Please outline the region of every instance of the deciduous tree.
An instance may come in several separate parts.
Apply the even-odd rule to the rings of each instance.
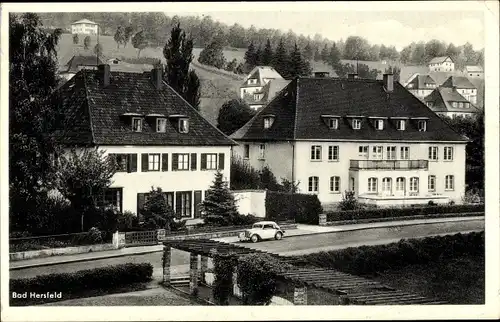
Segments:
[[[119,49],[120,44],[124,44],[125,42],[125,31],[122,26],[118,26],[118,27],[114,35],[114,39],[117,45],[117,49]]]
[[[137,49],[137,57],[139,58],[141,51],[147,46],[147,42],[143,31],[138,31],[132,38],[132,44],[135,49]]]
[[[203,64],[213,66],[220,69],[224,68],[226,61],[223,51],[223,48],[218,41],[213,41],[206,46],[200,53],[198,61]]]
[[[84,39],[84,49],[87,50],[90,48],[91,44],[91,40],[90,36],[86,36]]]
[[[218,127],[221,131],[227,135],[229,135],[233,133],[247,123],[257,112],[251,108],[241,99],[233,99],[223,104],[219,111],[218,118]]]
[[[79,38],[78,34],[73,34],[73,39],[72,37],[73,41],[73,44],[78,44],[79,42]]]

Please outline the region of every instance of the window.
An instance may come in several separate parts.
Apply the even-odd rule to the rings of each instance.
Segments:
[[[361,120],[359,119],[353,119],[352,121],[352,125],[353,129],[356,129],[357,130],[361,128]]]
[[[452,102],[452,105],[455,109],[457,107],[458,103],[456,102]]]
[[[321,146],[314,145],[312,146],[311,147],[311,152],[310,156],[311,160],[321,160]]]
[[[419,190],[419,178],[417,177],[413,177],[411,178],[410,179],[410,184],[409,191],[412,192],[418,192]]]
[[[369,178],[368,181],[368,192],[371,193],[377,193],[377,178]]]
[[[395,160],[396,158],[396,146],[388,146],[386,149],[387,155],[387,159],[391,160]]]
[[[112,209],[116,210],[120,212],[122,211],[122,204],[121,200],[122,194],[122,188],[107,188],[101,196],[101,197],[102,198],[97,201],[98,206],[102,207],[105,209]]]
[[[375,120],[375,128],[378,130],[383,130],[384,126],[384,121],[382,120]]]
[[[465,104],[464,102],[464,108],[470,108],[470,104],[466,102]]]
[[[372,149],[372,158],[375,159],[379,159],[377,160],[383,159],[383,147],[381,146],[373,146]]]
[[[259,147],[259,159],[265,159],[265,152],[266,148],[265,144],[260,144]]]
[[[160,169],[160,154],[149,154],[148,157],[148,171],[159,171]]]
[[[434,102],[430,101],[428,103],[427,101],[427,106],[431,108],[433,107],[433,103]]]
[[[204,167],[208,170],[217,170],[217,154],[206,154],[206,167]]]
[[[244,147],[244,158],[248,159],[249,157],[250,152],[250,148],[249,144],[245,144]]]
[[[454,190],[454,176],[452,175],[446,175],[445,180],[445,190]]]
[[[331,145],[329,146],[328,147],[328,161],[338,161],[339,159],[339,146],[337,145]]]
[[[396,191],[405,191],[405,178],[403,177],[398,177],[396,180]]]
[[[179,133],[188,133],[189,131],[189,126],[188,119],[182,118],[184,119],[179,119]]]
[[[128,154],[109,154],[109,157],[114,159],[115,162],[117,167],[116,170],[116,172],[127,172],[128,170],[129,159]]]
[[[400,147],[400,159],[403,160],[409,160],[409,154],[410,148],[406,146],[402,146],[404,147]]]
[[[178,154],[177,157],[178,155],[177,169],[180,170],[189,170],[189,154]]]
[[[274,118],[272,117],[265,117],[264,120],[264,128],[267,129],[271,127],[274,121]]]
[[[308,191],[311,192],[318,192],[319,190],[319,177],[315,176],[311,176],[313,177],[309,177],[308,182]]]
[[[436,189],[436,177],[433,175],[429,175],[428,178],[428,191],[430,192],[434,192]]]
[[[191,217],[191,191],[188,191],[184,192],[178,192],[179,196],[178,197],[178,201],[181,204],[177,206],[178,209],[181,217]]]
[[[132,130],[135,132],[141,132],[142,130],[142,119],[140,118],[132,118]]]
[[[340,193],[340,177],[338,176],[333,176],[331,177],[330,178],[330,192],[339,193]]]
[[[254,94],[254,99],[255,101],[259,101],[261,98],[262,100],[263,94]]]
[[[430,146],[432,147],[429,147],[429,160],[438,160],[438,147],[434,146]]]
[[[459,108],[463,108],[463,102],[459,102],[458,105]]]
[[[164,118],[158,118],[156,121],[156,131],[158,132],[162,132],[162,133],[166,132],[166,119]]]
[[[368,154],[369,146],[359,146],[358,149],[358,156],[362,158],[366,158],[366,159],[368,158]]]
[[[338,119],[334,118],[330,118],[329,120],[328,118],[328,125],[330,129],[338,129]]]
[[[392,191],[392,179],[388,177],[384,177],[382,181],[382,192],[387,193],[391,193]]]
[[[403,130],[405,130],[405,126],[406,124],[405,120],[398,120],[396,124],[397,126],[397,130],[405,131]]]
[[[426,121],[424,120],[419,120],[418,123],[418,130],[421,131],[426,131]]]
[[[447,161],[452,161],[453,159],[453,147],[444,147],[444,160]]]

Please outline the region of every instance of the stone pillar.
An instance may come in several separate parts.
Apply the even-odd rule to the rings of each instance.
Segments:
[[[190,277],[189,288],[190,294],[194,295],[197,293],[198,289],[198,280],[199,276],[198,269],[198,255],[193,253],[190,253]]]
[[[157,229],[157,241],[160,242],[164,241],[166,236],[166,230],[164,229]]]
[[[164,246],[163,257],[163,284],[166,285],[170,285],[171,277],[171,273],[170,269],[171,263],[171,248],[168,244]]]
[[[294,305],[307,305],[307,287],[305,286],[295,286],[294,293],[294,302],[293,300]]]
[[[201,260],[200,258],[201,263],[200,270],[200,282],[205,283],[206,283],[205,274],[207,272],[208,268],[208,257],[206,256],[201,255]]]
[[[319,214],[319,226],[326,226],[327,224],[327,215],[325,214]]]
[[[233,295],[239,298],[243,297],[242,296],[241,291],[238,284],[237,279],[237,275],[236,268],[232,275],[233,289]]]

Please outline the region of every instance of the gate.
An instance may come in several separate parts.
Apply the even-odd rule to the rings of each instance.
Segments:
[[[157,245],[158,243],[158,236],[157,231],[153,230],[155,231],[141,231],[125,232],[125,247],[138,246]]]

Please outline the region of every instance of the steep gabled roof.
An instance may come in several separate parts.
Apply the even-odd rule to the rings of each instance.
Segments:
[[[72,25],[79,24],[92,24],[96,25],[98,24],[94,22],[87,19],[83,19],[72,23]]]
[[[477,72],[475,73],[479,72],[481,73],[483,72],[483,68],[481,66],[475,65],[467,65],[469,66],[465,66],[466,73],[467,72]]]
[[[434,102],[433,107],[430,108],[435,112],[453,112],[472,113],[476,113],[480,111],[464,97],[454,88],[438,87],[430,94],[424,98],[424,102]],[[470,108],[460,107],[454,107],[452,102],[465,103],[469,103]]]
[[[164,84],[161,90],[156,89],[150,79],[150,72],[140,73],[111,72],[110,83],[106,88],[98,83],[98,70],[81,70],[70,80],[59,89],[58,93],[66,118],[64,126],[60,129],[59,136],[62,142],[67,144],[124,145],[186,145],[190,146],[217,145],[231,145],[236,144],[202,117],[202,116],[168,85]],[[189,118],[189,133],[179,133],[173,124],[167,122],[166,133],[159,133],[155,131],[156,125],[155,119],[146,117],[143,122],[143,132],[133,132],[130,117],[123,117],[123,113],[136,113],[141,115],[156,114],[162,114],[166,116],[185,115]]]
[[[102,64],[102,61],[94,55],[90,55],[78,54],[79,55],[74,55],[61,70],[62,72],[73,73],[77,73],[79,69],[78,67],[83,66],[91,66],[96,67],[101,64]]]
[[[429,88],[424,85],[429,84],[436,85],[436,82],[427,74],[423,75],[415,75],[417,76],[413,78],[413,80],[408,83],[408,84],[404,87],[409,88],[408,86],[409,84],[413,84],[413,87],[410,89],[427,89]]]
[[[441,85],[444,87],[454,87],[462,89],[476,89],[476,87],[471,83],[467,77],[461,76],[451,76]]]
[[[263,105],[270,101],[276,94],[290,83],[290,80],[280,79],[273,79],[263,86],[262,90],[254,93],[255,94],[259,93],[263,94],[262,99],[258,100],[254,100],[252,95],[248,95],[243,98],[250,105]]]
[[[252,119],[230,137],[237,140],[340,140],[392,140],[415,141],[464,141],[465,139],[453,130],[432,111],[397,82],[394,83],[394,90],[390,94],[385,91],[383,81],[362,79],[316,78],[301,77],[295,79]],[[418,131],[415,122],[411,120],[405,131],[399,131],[390,119],[395,117],[416,118],[426,118],[428,123],[426,132]],[[335,115],[340,116],[338,130],[333,130],[328,128],[321,115]],[[376,130],[370,123],[368,117],[385,117],[389,119],[383,131]],[[363,116],[362,127],[359,131],[351,128],[349,116]],[[275,114],[275,120],[269,129],[263,129],[264,116],[268,114]]]
[[[283,79],[283,78],[273,67],[267,66],[256,66],[247,76],[244,81],[241,87],[262,86],[264,86],[264,79]],[[257,84],[249,84],[248,81],[250,79],[257,79]]]
[[[453,63],[453,61],[450,56],[441,56],[439,57],[435,57],[428,63],[430,64],[439,63],[437,64],[442,63],[448,59],[449,58]]]

